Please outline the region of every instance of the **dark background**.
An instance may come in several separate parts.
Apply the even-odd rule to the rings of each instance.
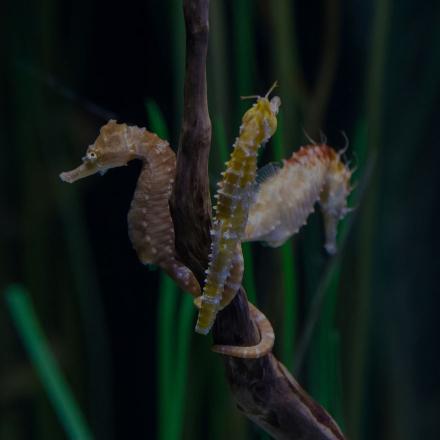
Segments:
[[[330,260],[322,251],[321,219],[317,213],[287,248],[278,252],[252,244],[253,273],[248,270],[246,283],[255,282],[258,303],[272,321],[277,332],[276,351],[295,372],[300,383],[333,414],[351,439],[440,439],[440,359],[438,350],[439,268],[437,219],[439,202],[440,16],[440,2],[332,0],[294,1],[212,0],[208,71],[209,105],[214,131],[211,170],[213,184],[222,168],[221,134],[231,146],[248,103],[239,101],[239,95],[264,94],[276,78],[283,103],[280,136],[285,158],[307,141],[303,131],[318,139],[323,132],[332,146],[343,148],[345,131],[351,143],[346,155],[357,169],[353,180],[358,184],[350,204],[356,208],[342,226],[343,242],[337,260]],[[126,215],[140,167],[137,163],[70,186],[59,181],[58,174],[77,165],[86,148],[109,118],[151,128],[152,118],[145,104],[155,102],[163,114],[173,147],[177,148],[183,96],[184,28],[179,0],[107,2],[99,1],[56,2],[52,0],[13,1],[5,3],[1,19],[0,220],[0,291],[14,281],[28,289],[42,327],[96,438],[174,438],[162,424],[178,424],[174,410],[160,416],[158,406],[164,391],[159,375],[165,371],[159,354],[161,345],[159,289],[165,282],[159,271],[149,271],[139,263],[127,237]],[[210,340],[192,333],[193,319],[184,332],[189,349],[185,373],[179,364],[171,364],[170,380],[181,374],[186,387],[178,412],[183,419],[181,431],[184,438],[259,438],[263,435],[240,416],[230,397],[219,358],[209,352]],[[0,303],[0,439],[59,439],[65,435],[23,346],[4,300]],[[294,298],[285,283],[287,254],[293,249],[294,265],[287,274],[295,279],[295,320],[283,322],[283,298]],[[171,319],[171,351],[177,350],[180,327]],[[286,358],[282,347],[289,334],[294,334],[293,358]],[[263,152],[261,163],[276,158],[270,143]],[[304,332],[316,319],[311,339],[304,344]],[[181,293],[172,297],[178,314]],[[320,307],[316,307],[318,295],[324,295]]]

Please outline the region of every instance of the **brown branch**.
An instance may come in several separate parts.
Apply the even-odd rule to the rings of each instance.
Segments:
[[[181,259],[195,274],[201,284],[204,278],[204,271],[207,266],[207,258],[210,242],[209,232],[210,228],[211,206],[209,190],[208,162],[211,140],[211,124],[208,111],[206,76],[206,61],[208,44],[209,22],[209,0],[184,0],[184,12],[186,28],[186,69],[184,89],[184,110],[180,142],[177,158],[176,178],[172,200],[172,213],[174,220],[176,239],[176,250]]]
[[[206,62],[209,26],[208,17],[210,0],[183,0],[187,37],[186,71],[184,97],[184,115],[177,164],[177,172],[172,204],[172,210],[176,234],[176,248],[181,259],[195,274],[202,285],[210,242],[209,232],[211,211],[208,175],[208,160],[211,138],[211,126],[207,107]],[[328,414],[305,393],[280,362],[271,354],[259,359],[249,360],[225,357],[226,375],[239,409],[248,417],[277,439],[311,440],[315,439],[340,440],[344,439],[338,427]],[[255,345],[259,339],[258,331],[250,319],[245,291],[241,288],[233,302],[223,311],[219,313],[212,333],[216,344],[244,345]]]

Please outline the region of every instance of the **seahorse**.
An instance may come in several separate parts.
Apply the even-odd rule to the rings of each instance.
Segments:
[[[276,130],[277,122],[276,118],[281,102],[279,97],[275,96],[269,101],[268,97],[275,84],[264,97],[257,97],[257,101],[243,116],[239,135],[234,145],[230,160],[226,164],[226,171],[222,174],[223,178],[219,183],[219,188],[216,195],[217,201],[215,209],[216,213],[211,231],[212,241],[211,252],[209,256],[209,265],[207,270],[201,305],[196,326],[196,333],[207,334],[213,325],[224,291],[225,283],[230,273],[233,260],[244,234],[252,193],[252,187],[255,181],[257,165],[257,153],[259,148],[263,143],[267,142]]]
[[[129,237],[140,261],[144,264],[155,264],[162,268],[182,289],[196,296],[200,295],[200,285],[191,271],[175,257],[174,228],[169,207],[169,201],[175,176],[176,157],[168,142],[143,128],[118,124],[115,120],[111,120],[101,128],[99,136],[93,144],[89,146],[82,160],[82,164],[72,171],[60,173],[60,177],[63,181],[71,183],[96,173],[104,174],[108,169],[125,165],[131,160],[139,159],[144,163],[142,168],[128,215],[128,227]]]
[[[314,205],[318,200],[323,214],[326,240],[325,248],[329,254],[336,253],[336,240],[337,224],[350,210],[347,206],[347,198],[351,190],[350,181],[352,171],[341,160],[340,154],[326,144],[303,146],[288,159],[283,161],[283,168],[272,167],[268,177],[260,184],[250,210],[243,241],[265,241],[269,246],[278,247],[299,230],[306,222],[307,218],[314,209]]]

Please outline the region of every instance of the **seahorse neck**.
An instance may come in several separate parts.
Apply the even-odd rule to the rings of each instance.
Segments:
[[[147,263],[169,260],[174,254],[174,234],[168,204],[174,178],[175,168],[175,154],[167,142],[161,139],[156,135],[144,129],[130,130],[127,141],[133,154],[133,159],[140,159],[143,163],[136,187],[128,216],[130,238],[142,262]]]
[[[140,128],[135,126],[127,127],[126,138],[126,142],[133,159],[138,159],[144,162],[150,162],[156,158],[156,156],[161,156],[161,153],[167,153],[169,146],[168,142],[160,138],[154,133],[148,131],[144,128]]]

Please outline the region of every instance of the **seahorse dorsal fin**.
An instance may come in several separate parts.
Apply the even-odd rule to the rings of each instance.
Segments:
[[[272,162],[265,165],[258,170],[257,173],[256,181],[258,186],[259,186],[264,182],[270,178],[276,175],[282,168],[282,164],[278,162]]]

